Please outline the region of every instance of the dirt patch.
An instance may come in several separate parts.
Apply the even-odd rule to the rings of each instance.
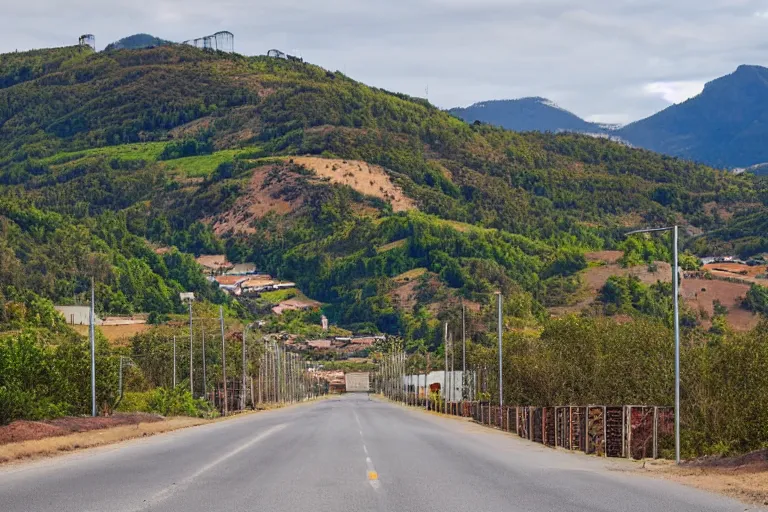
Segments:
[[[705,312],[707,318],[702,319],[702,325],[706,328],[712,325],[710,319],[714,313],[713,301],[717,300],[728,309],[726,320],[733,329],[739,331],[747,331],[752,329],[761,321],[759,316],[741,307],[741,303],[750,287],[750,284],[730,282],[714,279],[683,279],[681,289],[682,297],[687,305],[697,312]]]
[[[608,264],[616,264],[623,255],[623,251],[598,251],[592,252],[585,253],[585,259],[589,262],[604,262]]]
[[[656,262],[657,271],[651,272],[646,264],[632,267],[624,268],[616,264],[610,264],[585,270],[583,274],[584,283],[592,295],[596,297],[599,290],[603,288],[608,279],[613,276],[637,276],[642,283],[647,285],[654,284],[658,281],[668,282],[672,280],[672,274],[671,267],[668,263],[662,262]]]
[[[195,259],[198,264],[211,271],[216,271],[225,270],[231,268],[232,264],[228,261],[226,255],[201,255]]]
[[[139,413],[131,414],[118,414],[108,417],[68,417],[38,422],[19,420],[5,426],[0,427],[0,445],[66,435],[74,433],[110,428],[118,426],[131,425],[161,421],[162,417],[155,415]]]
[[[317,308],[322,305],[320,302],[309,299],[292,298],[281,302],[276,306],[272,308],[273,313],[279,315],[288,310],[300,310]]]
[[[235,233],[251,234],[256,231],[251,225],[254,221],[263,217],[271,212],[281,215],[287,214],[299,208],[303,202],[302,194],[296,194],[286,197],[282,192],[287,189],[295,188],[300,176],[286,171],[283,164],[275,164],[260,167],[254,170],[245,192],[239,196],[232,207],[226,212],[218,216],[213,223],[213,229],[216,234]]]
[[[651,272],[647,265],[643,265],[625,268],[615,263],[589,268],[580,273],[583,284],[580,293],[581,299],[575,305],[553,307],[549,308],[549,313],[556,317],[579,313],[593,303],[609,278],[613,276],[627,276],[632,275],[638,277],[643,284],[649,285],[654,284],[658,281],[671,282],[672,278],[671,264],[663,262],[656,262],[657,271]],[[590,253],[594,259],[591,261],[607,261],[621,255],[621,251],[602,251],[594,253]]]
[[[724,262],[722,263],[715,263],[704,265],[701,269],[709,272],[714,276],[725,278],[733,278],[752,283],[760,284],[768,286],[768,279],[758,278],[757,276],[768,274],[768,266],[764,265],[759,265],[751,266],[739,263]]]
[[[168,132],[170,138],[179,139],[189,136],[195,136],[201,131],[208,129],[213,122],[213,118],[210,116],[206,116],[192,121],[177,127]]]
[[[104,445],[140,437],[144,437],[179,429],[203,424],[212,421],[203,419],[178,417],[165,420],[150,420],[133,424],[125,424],[112,427],[40,438],[0,445],[0,464],[22,459],[50,456],[59,453]]]
[[[408,281],[402,281],[402,284],[391,291],[387,294],[391,300],[395,308],[406,311],[412,311],[418,301],[417,298],[418,294],[416,288],[419,284],[420,281],[416,278]]]
[[[390,203],[395,212],[410,210],[415,208],[415,203],[403,193],[402,189],[391,181],[390,177],[382,167],[371,165],[361,161],[334,159],[327,159],[316,157],[294,157],[292,161],[316,173],[320,177],[327,178],[332,182],[349,186],[362,194],[380,198]]]
[[[668,461],[649,461],[645,466],[645,472],[649,472],[653,475],[697,488],[726,495],[745,502],[758,505],[768,505],[768,453],[764,450],[738,457],[728,458],[705,458],[692,461],[676,466]]]
[[[151,329],[151,325],[145,323],[143,324],[117,325],[101,325],[97,327],[112,345],[117,346],[122,346],[127,343],[134,335],[139,334]],[[75,331],[84,336],[88,334],[88,325],[73,325],[72,327]]]

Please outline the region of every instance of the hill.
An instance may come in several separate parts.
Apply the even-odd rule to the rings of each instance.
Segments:
[[[702,254],[718,243],[751,251],[767,237],[758,224],[768,199],[755,177],[734,174],[591,137],[569,133],[518,133],[487,125],[469,125],[419,99],[370,87],[308,63],[265,57],[242,57],[178,45],[98,53],[64,49],[0,56],[0,75],[19,77],[0,90],[0,248],[0,302],[45,300],[66,301],[85,296],[91,274],[97,276],[101,308],[108,312],[184,313],[177,292],[192,289],[206,301],[230,303],[244,317],[254,314],[246,300],[233,301],[208,286],[189,255],[226,253],[231,262],[254,262],[260,270],[296,283],[309,297],[324,303],[323,310],[332,323],[354,330],[380,330],[435,347],[442,339],[438,319],[451,314],[460,299],[488,305],[495,290],[503,291],[520,326],[545,319],[547,306],[559,305],[578,290],[578,272],[587,266],[583,252],[619,248],[629,227],[680,222],[690,236],[705,231],[723,234],[696,240]],[[416,281],[403,299],[397,277],[412,274]],[[319,312],[296,312],[305,321],[319,323]],[[649,247],[666,245],[660,238],[644,245],[646,254],[661,254]],[[179,250],[157,255],[152,246],[174,246]]]
[[[631,124],[618,131],[619,135],[636,145],[667,154],[695,160],[719,167],[745,167],[768,162],[768,147],[764,144],[768,133],[768,67],[742,65],[733,73],[709,82],[701,94],[682,103],[670,107],[648,118]]]
[[[511,100],[495,100],[480,102],[464,108],[455,108],[448,110],[451,114],[469,123],[478,121],[511,130],[521,132],[530,131],[553,132],[567,131],[593,133],[604,133],[605,129],[600,125],[585,121],[571,112],[561,108],[549,100],[539,97],[530,97]]]
[[[105,49],[105,51],[109,51],[125,49],[140,49],[172,44],[172,42],[147,34],[142,33],[126,37],[110,44]]]

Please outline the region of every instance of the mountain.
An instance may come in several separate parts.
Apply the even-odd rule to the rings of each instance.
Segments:
[[[757,251],[768,238],[760,229],[768,197],[756,179],[574,133],[517,133],[493,126],[467,124],[417,98],[373,88],[312,64],[263,56],[247,57],[174,45],[96,53],[80,47],[0,55],[0,254],[0,301],[33,305],[42,299],[63,302],[85,297],[94,275],[103,313],[184,314],[179,291],[194,291],[204,304],[225,302],[244,319],[264,313],[258,302],[222,298],[195,267],[192,255],[225,253],[231,262],[253,262],[259,270],[296,283],[307,296],[320,302],[331,323],[356,331],[382,331],[434,346],[441,344],[440,320],[463,301],[480,309],[501,289],[521,327],[544,320],[549,306],[566,305],[579,290],[585,252],[621,248],[653,256],[668,254],[662,237],[627,246],[623,236],[628,228],[679,222],[689,234],[721,230],[723,237],[696,241],[701,254],[712,248]],[[289,313],[286,322],[319,321],[317,311]],[[21,309],[0,309],[0,322]]]
[[[105,51],[110,51],[124,49],[137,49],[148,48],[165,45],[172,44],[172,42],[158,38],[148,34],[141,33],[126,37],[110,44],[105,49]]]
[[[553,132],[567,131],[593,133],[605,133],[604,127],[598,124],[587,122],[574,114],[558,106],[552,101],[539,97],[530,97],[521,99],[507,100],[496,100],[480,102],[465,108],[455,108],[448,110],[451,114],[469,123],[478,121],[511,130],[521,132],[530,131]]]
[[[731,74],[709,82],[701,94],[682,103],[670,107],[650,117],[626,126],[618,131],[619,135],[634,144],[651,150],[698,161],[714,166],[730,168],[750,166],[768,161],[768,68],[743,65]]]

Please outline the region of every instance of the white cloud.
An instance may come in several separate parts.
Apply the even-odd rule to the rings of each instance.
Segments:
[[[283,0],[269,4],[248,0],[36,0],[29,2],[0,0],[1,52],[74,44],[81,33],[95,33],[98,47],[140,31],[177,42],[223,30],[234,32],[236,51],[248,55],[264,54],[270,47],[301,53],[306,60],[333,70],[339,69],[361,82],[421,97],[428,83],[432,103],[445,108],[490,99],[541,95],[582,116],[603,120],[636,120],[699,92],[702,82],[730,73],[740,64],[768,64],[768,50],[763,13],[768,14],[768,0],[561,0],[300,0]]]
[[[701,93],[706,82],[700,81],[693,80],[689,81],[663,81],[648,83],[642,88],[646,94],[653,95],[660,97],[670,104],[680,103]]]

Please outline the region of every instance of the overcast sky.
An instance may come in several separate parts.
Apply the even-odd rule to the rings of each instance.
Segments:
[[[142,31],[177,42],[223,30],[234,32],[237,53],[256,55],[273,48],[302,55],[306,60],[372,85],[423,97],[428,86],[430,101],[440,107],[464,106],[481,100],[543,95],[588,120],[622,123],[638,119],[700,92],[705,82],[734,70],[740,64],[768,64],[768,0],[276,0],[272,2],[245,0],[0,0],[0,52],[75,44],[80,33],[95,33],[98,49],[122,37]]]

